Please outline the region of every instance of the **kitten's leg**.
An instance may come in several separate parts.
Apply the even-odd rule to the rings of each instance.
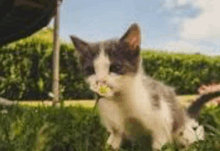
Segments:
[[[109,138],[108,136],[107,144],[110,145],[112,143],[114,136],[113,132],[112,134],[111,132]]]
[[[116,134],[115,136],[114,134],[113,140],[111,144],[111,146],[114,150],[118,150],[120,147],[122,140],[122,136],[120,134]]]
[[[110,135],[106,143],[114,149],[118,149],[120,146],[122,139],[122,133],[118,133],[121,132],[123,132],[124,125],[122,121],[124,121],[120,111],[117,104],[112,100],[107,100],[103,98],[99,100],[99,107],[101,120],[107,129],[108,132],[110,132]]]
[[[148,121],[144,120],[142,122],[144,127],[145,127],[146,130],[150,130],[152,135],[153,142],[152,147],[154,151],[161,150],[162,146],[169,142],[172,142],[171,129],[169,126],[170,125],[165,125],[165,122],[164,125],[160,125],[156,122],[155,124],[154,122],[150,123]]]
[[[159,130],[153,133],[153,146],[152,144],[153,150],[161,150],[163,146],[167,143],[171,142],[171,137],[168,136],[166,132],[162,130]]]
[[[120,133],[116,132],[115,133],[111,133],[107,141],[107,143],[110,147],[111,146],[112,149],[117,150],[119,149],[122,141],[122,135]]]

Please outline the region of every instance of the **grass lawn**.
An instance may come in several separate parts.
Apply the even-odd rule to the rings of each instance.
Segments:
[[[94,107],[95,103],[95,100],[66,100],[65,102],[64,100],[64,105],[67,106],[75,106],[80,105],[84,107]],[[44,100],[46,101],[41,102],[43,101],[20,101],[19,104],[22,105],[34,106],[43,105],[43,104],[46,105],[50,105],[52,104],[51,101],[50,101]],[[183,105],[187,105],[192,102],[189,100],[194,99],[198,96],[196,95],[184,95],[182,96],[178,96],[178,98]]]
[[[90,108],[94,106],[95,104],[95,100],[68,100],[64,101],[64,106],[76,106],[81,105],[81,106]],[[43,101],[21,101],[20,100],[19,105],[24,105],[33,106],[37,107],[35,106],[42,105],[51,106],[52,102],[50,101],[44,100],[46,101],[41,102]]]
[[[110,151],[105,148],[105,143],[108,137],[108,134],[103,126],[101,126],[98,114],[98,109],[94,114],[91,108],[79,107],[71,106],[61,107],[43,106],[45,105],[37,106],[16,106],[4,107],[0,106],[0,151]],[[203,110],[202,114],[200,118],[201,123],[205,125],[206,131],[206,139],[202,142],[196,143],[189,147],[187,151],[220,151],[220,107],[214,107]],[[134,145],[128,142],[123,143],[121,151],[150,151],[150,136],[144,136],[137,139],[134,143]],[[175,151],[175,146],[171,145],[170,147],[168,144],[168,151]]]
[[[108,137],[108,134],[105,129],[100,123],[98,109],[94,113],[91,107],[93,107],[95,102],[93,101],[86,100],[84,101],[65,101],[65,106],[61,107],[53,107],[46,102],[43,105],[40,101],[30,102],[26,101],[20,102],[20,105],[9,106],[7,107],[0,106],[0,151],[110,151],[106,148],[105,143]],[[206,132],[206,137],[205,141],[193,144],[185,151],[220,151],[220,107],[208,107],[203,110],[199,120],[205,126]],[[120,151],[149,151],[151,150],[150,146],[151,140],[149,136],[140,136],[134,143],[132,146],[130,142],[124,142]],[[185,106],[188,102],[186,100],[195,98],[197,96],[180,96],[179,98]],[[176,147],[173,145],[165,146],[166,151],[176,151]]]
[[[64,102],[64,106],[82,106],[87,108],[91,108],[94,107],[95,103],[95,100],[65,100]],[[47,100],[43,101],[21,101],[20,100],[19,105],[31,106],[33,107],[36,106],[34,107],[41,105],[51,106],[52,102]],[[197,95],[182,95],[177,97],[180,102],[183,106],[187,106],[192,103],[192,100],[194,100],[199,96]],[[211,102],[206,104],[208,105],[207,106],[213,105],[215,106],[216,104]]]

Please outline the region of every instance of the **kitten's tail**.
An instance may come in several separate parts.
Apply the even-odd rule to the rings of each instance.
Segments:
[[[216,97],[220,96],[220,91],[216,91],[214,92],[210,92],[206,94],[201,95],[199,98],[188,107],[187,112],[188,113],[190,117],[195,118],[197,118],[199,116],[201,108],[203,107],[205,103],[211,100]]]

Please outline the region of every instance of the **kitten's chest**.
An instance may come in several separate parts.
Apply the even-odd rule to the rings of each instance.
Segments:
[[[118,123],[117,119],[122,119],[118,122],[123,123],[125,130],[126,131],[130,133],[133,133],[134,129],[136,133],[136,130],[141,129],[142,125],[141,121],[146,120],[148,120],[149,117],[151,117],[151,110],[149,106],[150,103],[148,103],[148,94],[145,89],[141,89],[141,87],[138,88],[140,89],[133,89],[134,87],[131,89],[124,89],[124,91],[123,95],[115,100],[114,99],[115,113],[118,112],[118,117],[114,119],[116,123]]]
[[[143,132],[143,121],[151,121],[152,114],[152,110],[150,106],[151,105],[149,101],[150,101],[148,97],[149,96],[147,91],[139,85],[138,89],[133,90],[128,93],[127,93],[126,97],[124,97],[120,100],[122,101],[117,103],[118,107],[121,112],[123,119],[124,123],[124,127],[127,134],[133,136],[137,135]]]
[[[137,117],[135,116],[146,115],[148,112],[149,111],[150,113],[151,109],[150,97],[149,93],[144,86],[140,79],[136,79],[130,87],[131,88],[124,88],[126,91],[123,96],[119,105],[122,110],[124,110],[125,114],[127,114],[128,116]]]
[[[150,100],[149,93],[142,84],[141,80],[137,79],[138,80],[135,80],[131,83],[126,82],[121,89],[123,90],[119,96],[111,100],[102,101],[99,105],[100,109],[100,113],[102,118],[104,122],[107,127],[112,127],[112,125],[114,125],[113,127],[120,127],[120,129],[127,129],[124,131],[130,131],[132,126],[135,129],[140,129],[141,125],[141,121],[148,120],[146,121],[151,120],[151,116],[152,118],[154,113],[152,110]]]

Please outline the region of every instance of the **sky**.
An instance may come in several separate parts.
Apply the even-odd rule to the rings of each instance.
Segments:
[[[141,48],[145,49],[158,49],[166,51],[186,53],[196,53],[198,52],[202,54],[213,55],[220,55],[220,21],[219,17],[220,11],[219,7],[220,5],[220,0],[104,0],[81,0],[77,1],[69,0],[63,0],[60,10],[60,35],[62,39],[69,42],[70,40],[69,35],[74,35],[86,41],[97,41],[114,38],[120,38],[126,31],[131,24],[135,22],[139,24],[141,28],[142,40]]]

